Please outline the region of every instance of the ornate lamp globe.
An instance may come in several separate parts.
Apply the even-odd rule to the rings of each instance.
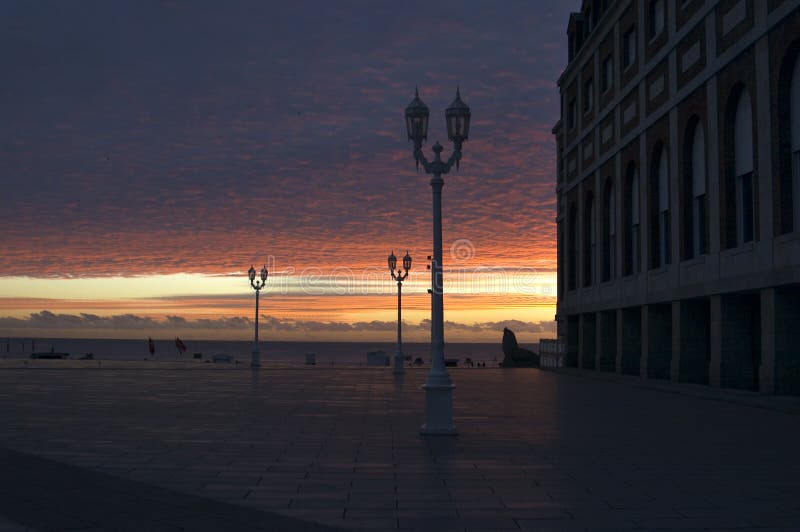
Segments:
[[[408,252],[408,250],[406,254],[403,258],[403,266],[406,271],[410,270],[411,269],[412,259]]]
[[[388,258],[388,264],[390,271],[394,271],[396,268],[397,263],[397,259],[393,252],[392,250],[392,252]]]
[[[469,107],[463,101],[460,96],[460,90],[458,87],[456,96],[454,100],[445,112],[448,135],[448,139],[459,144],[468,138],[471,114]]]
[[[407,128],[408,138],[416,142],[421,142],[427,138],[428,127],[429,109],[425,103],[419,98],[418,89],[415,89],[415,96],[411,103],[406,107],[405,114]]]
[[[256,273],[256,271],[252,265],[251,266],[248,272],[249,279],[251,282],[254,281]]]
[[[268,270],[267,270],[265,265],[264,265],[261,270],[260,275],[262,282],[265,282],[267,278],[268,274]]]

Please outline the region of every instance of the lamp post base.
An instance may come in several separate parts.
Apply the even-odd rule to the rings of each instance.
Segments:
[[[254,350],[251,354],[251,362],[250,367],[252,368],[256,368],[260,367],[260,351],[258,350]]]
[[[425,423],[420,429],[420,434],[425,435],[439,435],[454,436],[458,434],[453,423],[452,408],[452,392],[455,387],[451,384],[424,384],[423,388],[426,394],[426,416]]]
[[[394,364],[393,373],[396,374],[404,374],[404,356],[401,351],[398,350],[395,354],[394,360]]]

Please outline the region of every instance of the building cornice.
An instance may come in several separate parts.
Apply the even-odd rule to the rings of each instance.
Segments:
[[[612,29],[621,16],[621,13],[631,4],[633,0],[616,2],[614,7],[607,9],[598,22],[598,24],[583,43],[580,49],[575,55],[572,61],[569,61],[566,67],[558,79],[557,85],[560,86],[564,80],[572,75],[574,70],[584,63],[587,57],[593,54],[595,49],[599,46],[601,40],[608,35],[608,30]]]

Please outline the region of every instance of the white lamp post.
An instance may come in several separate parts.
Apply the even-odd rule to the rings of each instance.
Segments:
[[[444,357],[444,337],[442,253],[442,228],[441,193],[444,182],[441,175],[448,173],[454,164],[459,167],[462,144],[468,137],[471,114],[469,107],[460,99],[460,92],[457,88],[456,98],[445,111],[448,139],[454,143],[454,150],[447,162],[442,161],[441,154],[443,147],[437,141],[433,147],[434,159],[431,163],[426,159],[422,151],[422,144],[427,137],[429,109],[421,100],[417,90],[414,98],[405,111],[408,138],[414,142],[414,156],[417,166],[422,165],[426,173],[432,174],[431,185],[433,192],[433,257],[431,265],[432,286],[431,291],[431,337],[432,367],[424,387],[426,394],[426,420],[420,431],[424,435],[456,435],[452,414],[452,392],[454,387],[446,368]]]
[[[404,356],[402,352],[401,317],[401,291],[403,281],[408,277],[411,266],[412,260],[407,250],[406,254],[403,258],[403,274],[400,269],[396,269],[397,263],[397,259],[393,251],[388,258],[388,264],[391,274],[392,279],[397,282],[397,310],[398,314],[397,325],[397,349],[395,355],[395,360],[393,373],[399,375],[404,373]]]
[[[256,275],[256,271],[252,265],[248,272],[250,283],[256,294],[255,317],[255,329],[253,350],[251,356],[251,368],[258,368],[260,365],[260,354],[258,336],[259,300],[259,292],[264,288],[268,275],[268,271],[264,265],[260,272],[260,282],[255,279]]]

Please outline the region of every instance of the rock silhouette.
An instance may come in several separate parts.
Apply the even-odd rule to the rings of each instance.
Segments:
[[[502,345],[503,351],[505,356],[501,366],[506,367],[539,367],[539,356],[532,351],[519,347],[515,334],[509,328],[504,328],[503,334]]]

